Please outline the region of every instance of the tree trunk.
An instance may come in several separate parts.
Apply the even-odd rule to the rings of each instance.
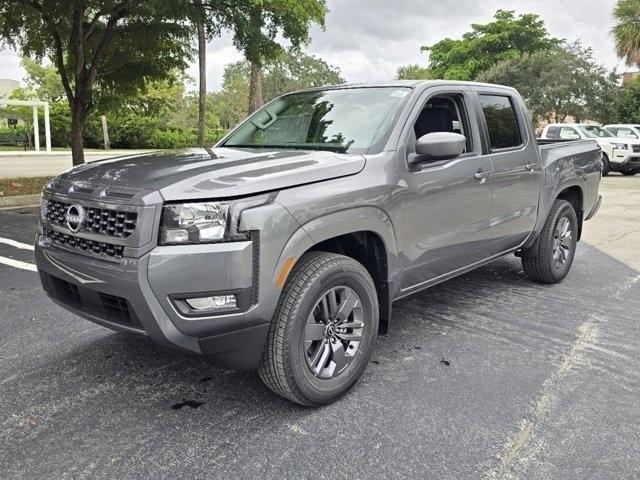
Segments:
[[[199,101],[198,124],[198,146],[205,146],[206,126],[205,118],[206,110],[206,97],[207,93],[206,78],[206,40],[204,23],[198,20],[197,24],[198,46],[199,68]]]
[[[250,89],[249,104],[248,113],[251,114],[260,108],[263,104],[262,85],[262,71],[260,66],[257,62],[253,61],[251,62]]]
[[[74,167],[85,163],[83,145],[83,134],[85,126],[86,117],[83,106],[76,101],[72,106],[71,131],[71,138],[70,138],[72,154],[72,163]]]

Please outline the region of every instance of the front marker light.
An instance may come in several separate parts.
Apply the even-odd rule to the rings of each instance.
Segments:
[[[163,207],[160,234],[161,244],[179,244],[217,242],[222,241],[226,238],[228,228],[229,204],[224,202],[208,202],[202,203],[170,204]]]

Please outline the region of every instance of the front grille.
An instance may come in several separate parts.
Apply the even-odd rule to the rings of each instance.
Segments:
[[[92,233],[119,238],[127,238],[135,231],[137,219],[137,213],[90,207],[85,207],[86,213],[86,219],[84,223],[83,229]],[[72,204],[53,200],[47,200],[45,207],[45,217],[51,223],[59,226],[66,227],[66,218],[67,211]]]
[[[75,248],[98,255],[103,255],[114,258],[121,258],[123,255],[124,247],[122,246],[99,242],[72,236],[48,229],[44,229],[45,236],[55,244],[71,248]]]
[[[632,145],[633,152],[636,153],[640,153],[640,144],[636,145]]]

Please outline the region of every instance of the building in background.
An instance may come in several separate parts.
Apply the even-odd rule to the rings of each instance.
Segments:
[[[0,128],[4,128],[13,127],[24,124],[24,121],[14,113],[3,108],[0,108]],[[0,79],[0,98],[9,98],[12,92],[19,88],[20,84],[17,80],[9,79]]]
[[[640,74],[640,72],[636,71],[626,71],[628,72],[624,72],[621,76],[622,80],[622,84],[625,88],[627,86],[635,80]]]

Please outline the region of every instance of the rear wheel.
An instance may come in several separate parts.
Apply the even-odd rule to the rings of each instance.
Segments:
[[[625,171],[621,173],[626,176],[633,176],[639,172],[636,170],[632,171]]]
[[[603,153],[602,156],[602,161],[603,165],[602,170],[602,174],[603,176],[607,176],[610,172],[611,170],[610,163],[609,159],[607,155]]]
[[[322,252],[310,252],[301,258],[287,281],[270,327],[267,343],[258,372],[264,383],[275,393],[297,403],[308,406],[319,406],[333,402],[346,393],[358,380],[369,362],[378,330],[378,301],[375,286],[368,272],[360,263],[346,256]]]
[[[522,264],[525,272],[532,280],[543,283],[557,283],[563,280],[570,270],[574,257],[577,244],[578,225],[576,213],[572,205],[564,200],[556,200],[551,209],[535,248],[522,254]]]

